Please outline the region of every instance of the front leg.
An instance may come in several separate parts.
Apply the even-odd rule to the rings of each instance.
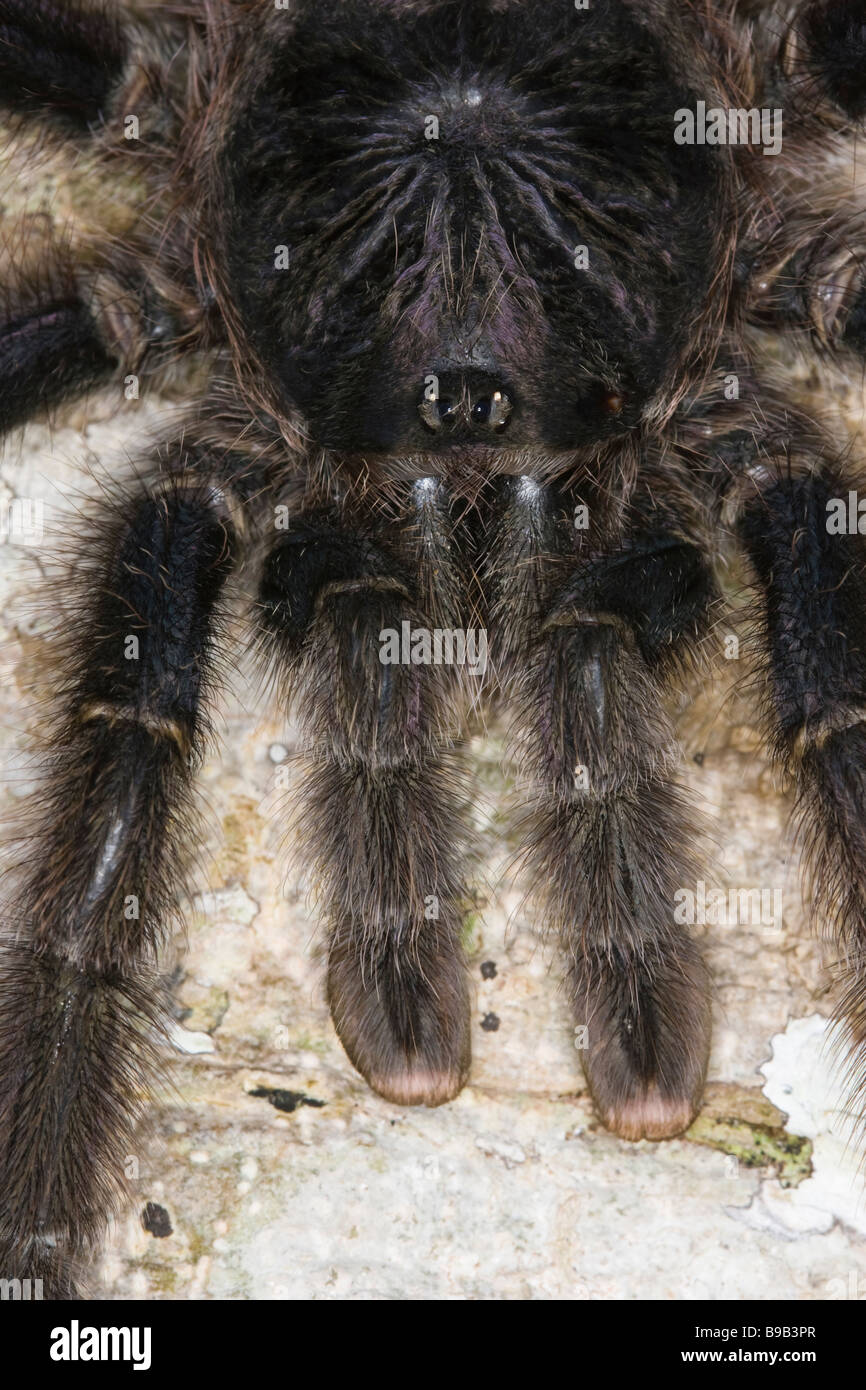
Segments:
[[[695,885],[701,874],[694,815],[677,780],[678,749],[662,701],[662,673],[673,647],[701,630],[714,592],[696,548],[662,533],[635,540],[618,555],[601,555],[577,564],[553,601],[545,601],[543,586],[530,585],[497,605],[499,624],[512,630],[496,638],[496,652],[505,644],[516,706],[514,736],[531,794],[524,814],[523,837],[534,887],[546,907],[546,922],[558,935],[567,954],[573,1015],[580,1034],[581,1058],[596,1108],[607,1127],[625,1139],[662,1139],[681,1133],[693,1119],[700,1102],[709,1051],[710,1011],[708,975],[696,945],[675,919],[678,891]],[[510,521],[498,531],[517,540],[523,555],[498,552],[493,569],[500,575],[528,573],[533,564],[542,569],[557,549],[553,498],[537,485],[521,479],[513,489]]]
[[[205,730],[201,704],[221,594],[235,546],[221,496],[204,484],[177,481],[132,498],[90,541],[103,560],[93,568],[85,616],[71,638],[64,690],[32,841],[14,879],[21,883],[0,942],[0,1267],[5,1277],[42,1279],[46,1297],[71,1297],[81,1289],[85,1264],[125,1193],[124,1161],[150,1087],[163,1008],[156,972],[156,951],[176,903],[177,875],[187,840],[191,767]]]
[[[63,248],[41,239],[28,242],[23,236],[9,239],[0,266],[0,435],[27,422],[31,417],[107,381],[120,365],[121,352],[100,329],[98,312]],[[22,251],[20,263],[14,253]]]
[[[823,357],[849,353],[866,360],[866,213],[855,191],[837,198],[833,214],[814,213],[782,219],[775,233],[756,255],[745,304],[748,317],[758,325],[791,334],[795,342],[803,343]]]
[[[801,111],[810,113],[824,105],[851,121],[860,122],[866,117],[866,3],[862,0],[807,0],[796,7],[781,41],[778,60],[790,84],[790,94]]]
[[[792,778],[798,795],[795,816],[817,916],[833,929],[837,940],[856,1103],[861,1110],[866,1102],[866,863],[866,542],[858,529],[857,499],[866,495],[856,478],[815,460],[813,473],[804,474],[785,462],[762,471],[759,487],[742,509],[738,531],[750,559],[763,611],[763,624],[759,636],[770,740],[776,759]]]
[[[110,6],[88,9],[64,0],[0,0],[0,101],[5,106],[55,121],[59,127],[72,133],[87,133],[103,119],[123,76],[128,57],[128,41]]]
[[[431,625],[413,597],[417,584],[379,546],[335,518],[304,519],[273,548],[265,568],[262,602],[266,638],[287,679],[287,699],[296,699],[307,742],[309,770],[302,796],[297,828],[316,870],[330,924],[327,993],[334,1024],[351,1061],[377,1092],[397,1104],[435,1106],[455,1097],[467,1079],[470,1057],[469,1004],[460,937],[463,911],[461,770],[454,746],[448,671],[439,666],[384,659],[396,654],[386,636]]]
[[[126,252],[115,238],[100,248],[86,236],[73,247],[65,230],[50,238],[41,226],[45,218],[2,219],[0,230],[0,434],[117,376],[119,393],[126,373],[136,373],[178,346],[187,348],[200,323],[195,295],[182,295],[187,307],[169,303],[140,268],[153,255],[146,230],[128,231]],[[5,123],[25,116],[64,135],[78,137],[71,157],[92,160],[91,179],[110,176],[111,121],[119,138],[121,114],[144,110],[159,129],[158,147],[163,153],[167,99],[158,79],[159,57],[183,51],[183,20],[156,27],[120,23],[111,3],[79,5],[68,0],[0,0],[0,113]],[[120,139],[128,158],[131,143]]]

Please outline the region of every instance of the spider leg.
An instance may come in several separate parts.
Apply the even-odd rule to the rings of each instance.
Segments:
[[[773,752],[793,778],[797,796],[795,816],[817,913],[835,931],[839,944],[853,1078],[860,1107],[866,1100],[866,1077],[862,1050],[866,1042],[866,743],[866,549],[858,527],[856,480],[829,465],[805,477],[780,466],[742,510],[738,531],[752,564],[763,607],[762,655],[766,684],[766,704]]]
[[[119,366],[120,356],[105,339],[72,271],[57,246],[35,247],[42,255],[37,259],[31,246],[29,258],[0,287],[0,435],[28,421],[34,414],[56,406],[108,379]]]
[[[125,248],[115,234],[100,244],[93,236],[65,233],[52,240],[38,227],[48,219],[29,217],[16,226],[4,220],[0,248],[0,433],[105,381],[121,367],[135,375],[188,348],[201,326],[199,301],[190,284],[174,285],[157,267],[147,233],[128,228]],[[110,176],[111,130],[101,130],[101,122],[127,110],[146,112],[161,134],[147,161],[164,159],[171,105],[162,81],[161,63],[183,46],[185,32],[168,22],[154,26],[122,25],[110,5],[80,7],[61,0],[0,0],[0,105],[12,116],[42,117],[65,134],[91,134],[86,146],[92,178]],[[85,154],[85,144],[79,143],[74,154]]]
[[[285,672],[307,736],[310,767],[298,822],[331,919],[327,989],[333,1021],[348,1056],[374,1089],[394,1103],[438,1105],[452,1098],[466,1082],[470,1055],[468,993],[460,940],[462,909],[460,770],[451,735],[447,671],[442,666],[382,662],[383,635],[428,626],[431,617],[420,611],[406,570],[374,542],[348,530],[338,520],[303,518],[275,544],[266,562],[261,596],[265,640]]]
[[[758,325],[793,334],[796,340],[809,339],[807,346],[822,355],[853,354],[866,359],[866,215],[855,189],[844,194],[833,188],[834,206],[823,214],[804,205],[801,199],[792,202],[777,232],[762,245],[755,259],[745,305],[749,318]]]
[[[696,548],[660,531],[632,538],[619,554],[600,554],[581,563],[564,555],[557,539],[556,499],[548,489],[519,480],[512,494],[510,519],[497,529],[507,548],[496,555],[493,569],[512,590],[511,576],[522,574],[525,601],[514,631],[514,591],[497,601],[494,652],[506,647],[514,700],[514,743],[529,790],[522,836],[533,884],[566,951],[578,1046],[596,1107],[608,1127],[627,1140],[669,1138],[687,1127],[699,1106],[709,1051],[710,1015],[708,976],[696,945],[675,919],[677,892],[700,878],[694,816],[677,781],[678,748],[663,703],[664,675],[673,646],[700,632],[713,596],[712,584]],[[544,570],[565,568],[568,578],[545,595]],[[511,621],[513,629],[502,636],[496,629]]]
[[[127,59],[127,46],[120,23],[109,7],[86,10],[64,0],[0,0],[0,103],[15,110],[49,117],[71,132],[85,134],[100,122],[122,77]]]
[[[46,1297],[74,1296],[108,1219],[124,1195],[124,1164],[151,1082],[161,1002],[156,973],[156,950],[174,906],[177,875],[191,834],[188,817],[192,761],[205,733],[201,704],[224,584],[235,546],[222,495],[202,482],[179,479],[149,488],[128,500],[91,540],[99,554],[88,608],[72,636],[64,690],[31,845],[13,876],[21,885],[0,943],[0,1263],[4,1275],[43,1279]]]
[[[781,46],[780,58],[783,69],[793,84],[793,96],[808,109],[816,104],[816,99],[827,101],[847,118],[860,122],[866,114],[866,3],[862,0],[808,0],[795,11]]]

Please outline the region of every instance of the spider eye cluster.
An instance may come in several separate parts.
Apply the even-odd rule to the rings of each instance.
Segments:
[[[464,389],[463,394],[444,394],[433,399],[423,399],[419,406],[420,417],[427,429],[436,434],[465,427],[474,434],[502,434],[506,429],[513,414],[514,406],[512,395],[503,388],[497,387],[492,389],[486,388],[473,392]]]
[[[482,398],[474,403],[471,411],[473,423],[485,425],[494,430],[499,431],[505,428],[512,411],[511,400],[506,392],[497,390],[489,397]]]
[[[364,30],[345,25],[343,0],[296,0],[294,24],[244,89],[217,156],[226,192],[223,278],[235,321],[264,371],[275,408],[300,412],[309,435],[324,449],[385,454],[476,445],[572,450],[628,431],[691,359],[690,327],[717,280],[714,258],[716,215],[727,187],[714,152],[675,145],[666,106],[685,104],[663,45],[637,26],[624,6],[600,6],[587,24],[560,6],[525,6],[518,0],[432,0],[396,7],[356,0]],[[620,59],[639,39],[642,58],[636,74]],[[490,18],[508,11],[508,40],[490,31]],[[419,382],[437,376],[436,398],[420,399]],[[458,18],[456,39],[443,21]]]

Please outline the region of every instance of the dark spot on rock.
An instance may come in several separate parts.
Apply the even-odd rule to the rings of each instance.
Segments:
[[[497,975],[497,968],[494,961],[489,960],[481,963],[480,970],[483,979],[494,979]]]
[[[143,1228],[153,1236],[159,1238],[166,1238],[174,1232],[168,1212],[164,1207],[154,1202],[148,1202],[143,1209],[141,1215],[141,1221]]]
[[[282,1112],[293,1113],[299,1106],[304,1105],[319,1108],[325,1106],[328,1102],[308,1096],[302,1092],[260,1087],[248,1093],[254,1097],[267,1099],[272,1106]]]
[[[480,1025],[483,1031],[493,1032],[498,1030],[500,1026],[500,1018],[496,1014],[491,1012],[486,1014],[482,1020]]]
[[[693,762],[699,766],[702,766],[704,762],[705,756],[704,752],[698,752],[693,755]]]

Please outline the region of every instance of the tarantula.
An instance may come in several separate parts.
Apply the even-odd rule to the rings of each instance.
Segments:
[[[216,690],[226,614],[241,566],[255,583],[255,644],[302,723],[309,759],[299,821],[328,915],[328,1004],[347,1055],[377,1093],[400,1105],[440,1105],[460,1092],[470,1069],[468,990],[460,944],[469,847],[461,731],[479,698],[507,705],[525,792],[523,834],[529,880],[565,948],[575,1022],[588,1030],[583,1066],[600,1119],[623,1139],[663,1139],[685,1130],[699,1107],[710,1039],[709,981],[697,947],[674,916],[675,892],[700,874],[698,828],[682,788],[666,699],[691,658],[706,648],[720,604],[718,565],[734,546],[745,557],[760,614],[753,630],[769,746],[793,782],[816,912],[836,929],[855,1084],[866,1038],[866,559],[859,526],[829,526],[832,509],[862,484],[849,447],[787,395],[763,358],[769,331],[825,356],[866,355],[866,214],[845,173],[845,142],[866,115],[865,0],[758,5],[642,0],[187,0],[135,16],[59,0],[0,0],[0,95],[15,123],[36,122],[107,177],[132,160],[147,189],[133,232],[8,255],[0,292],[0,424],[5,431],[108,379],[158,375],[186,351],[208,364],[206,391],[179,431],[93,516],[78,622],[63,653],[46,782],[6,885],[10,900],[0,955],[0,1275],[39,1278],[54,1297],[77,1294],[107,1219],[123,1197],[123,1161],[153,1075],[166,1005],[157,954],[174,914],[190,838],[191,785]],[[490,634],[484,671],[417,654],[416,633]],[[412,655],[384,660],[384,633],[410,634]]]

